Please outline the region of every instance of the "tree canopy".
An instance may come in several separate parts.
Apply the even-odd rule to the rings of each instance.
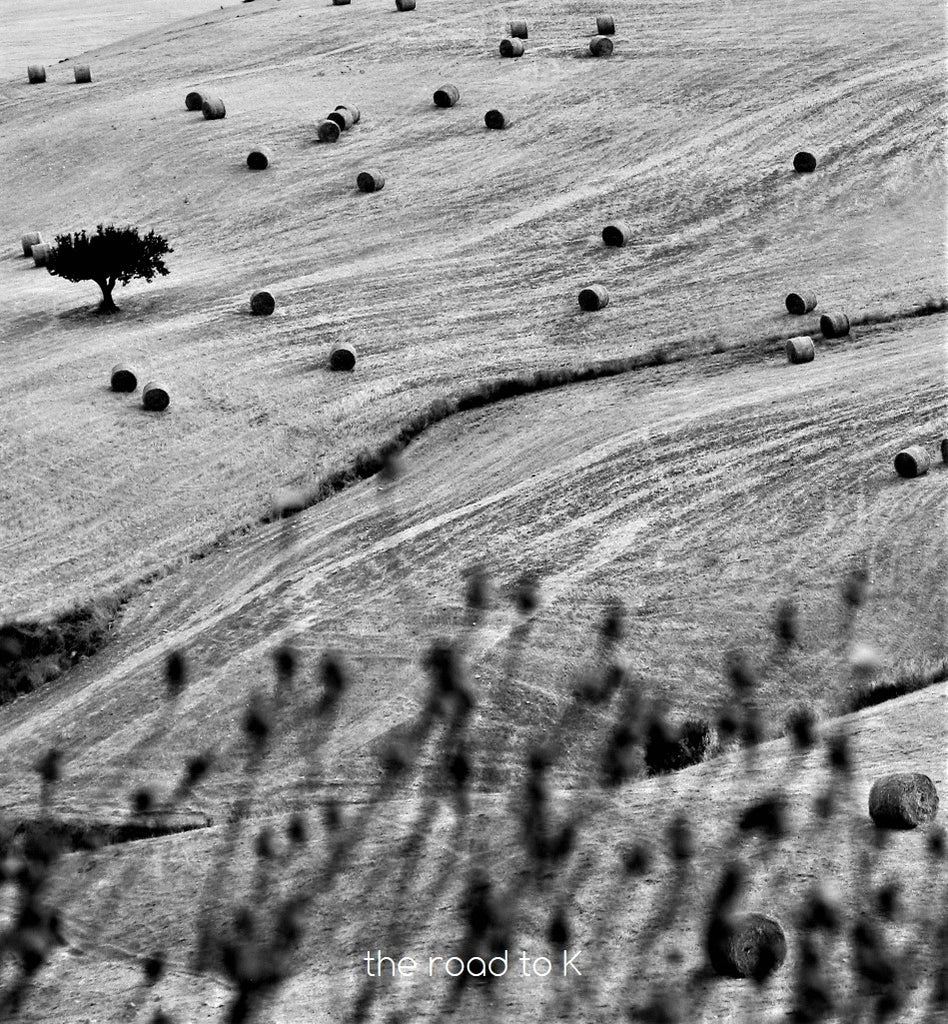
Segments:
[[[84,230],[69,234],[57,235],[46,264],[49,273],[74,282],[90,280],[96,282],[102,290],[103,298],[99,308],[104,312],[115,312],[117,308],[112,298],[112,291],[118,282],[124,286],[134,279],[139,278],[149,282],[157,275],[166,276],[169,272],[161,256],[173,252],[165,238],[152,230],[142,237],[137,228],[130,226],[121,227],[99,224],[92,235]]]

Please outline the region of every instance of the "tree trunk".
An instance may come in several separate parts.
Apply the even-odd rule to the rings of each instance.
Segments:
[[[106,280],[97,280],[96,282],[100,287],[103,294],[103,298],[98,308],[101,313],[111,313],[118,312],[118,308],[115,304],[112,298],[112,294],[115,284],[114,280],[104,281]]]

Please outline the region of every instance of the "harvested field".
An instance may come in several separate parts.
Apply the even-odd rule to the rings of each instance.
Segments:
[[[831,978],[840,1019],[923,1021],[944,946],[933,911],[948,900],[944,835],[948,618],[946,311],[945,18],[933,0],[893,12],[891,3],[640,4],[626,14],[547,0],[517,11],[461,3],[276,0],[223,4],[48,0],[41,12],[7,3],[3,63],[5,222],[0,581],[0,1017],[39,1022],[431,1022],[784,1021]],[[99,286],[50,277],[33,243],[102,222],[137,225],[168,238],[170,275],[119,290],[117,314],[98,313]],[[458,988],[445,975],[370,978],[366,953],[441,959],[510,947],[564,968]],[[842,926],[836,946],[818,931],[835,914]],[[23,71],[45,65],[42,88]]]

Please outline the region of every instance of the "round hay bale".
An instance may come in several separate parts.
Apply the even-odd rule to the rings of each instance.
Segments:
[[[91,69],[89,65],[85,64],[79,64],[74,67],[74,72],[75,82],[78,84],[91,83]]]
[[[911,829],[934,819],[937,814],[939,802],[936,787],[929,776],[919,773],[893,773],[877,779],[872,785],[869,796],[869,814],[876,826],[894,829]]]
[[[930,458],[928,453],[922,446],[914,445],[899,452],[895,457],[894,462],[895,470],[900,477],[911,479],[926,474],[930,467]]]
[[[33,246],[42,243],[42,235],[38,232],[28,232],[22,236],[21,243],[24,256],[28,257],[32,255],[31,251]]]
[[[327,115],[327,119],[336,123],[339,127],[341,131],[346,131],[354,125],[355,119],[351,110],[344,106],[333,110]]]
[[[353,345],[346,343],[335,343],[330,350],[329,357],[330,369],[337,371],[350,371],[354,369],[356,364],[356,352]]]
[[[842,313],[837,313],[833,314],[823,314],[820,318],[820,330],[824,337],[829,338],[841,337],[849,334],[850,328],[849,320],[847,315]]]
[[[941,440],[940,445],[940,451],[942,459],[944,463],[948,464],[948,438],[946,438]]]
[[[46,82],[46,71],[44,66],[40,65],[28,65],[28,80],[30,84],[38,84]]]
[[[793,159],[793,167],[796,173],[811,173],[816,170],[817,162],[815,156],[811,153],[806,151],[801,151],[796,153]]]
[[[415,9],[415,0],[396,0],[396,9],[401,12],[411,11]]]
[[[110,382],[111,390],[118,392],[122,392],[127,393],[135,391],[137,387],[137,377],[130,367],[124,364],[117,364],[111,369]]]
[[[508,58],[519,57],[523,55],[525,49],[523,42],[518,39],[503,39],[500,44],[499,48],[500,56]]]
[[[218,97],[205,97],[201,107],[204,118],[208,120],[215,119],[223,119],[226,115],[226,110],[223,101]]]
[[[159,382],[151,381],[144,385],[142,393],[142,402],[143,408],[149,411],[163,411],[170,405],[170,395],[166,388]]]
[[[449,84],[445,84],[440,87],[434,92],[433,101],[436,106],[443,108],[448,108],[453,106],[459,101],[459,91],[456,86]]]
[[[590,40],[589,49],[592,55],[597,57],[610,56],[613,52],[613,41],[607,36],[601,35],[597,35]]]
[[[338,141],[341,133],[341,129],[338,123],[327,119],[317,124],[317,134],[320,142],[329,143],[334,143]]]
[[[596,30],[598,35],[603,36],[615,34],[615,24],[612,16],[598,16],[596,24],[597,26]]]
[[[351,0],[332,0],[332,4],[335,6],[341,6],[350,4]]]
[[[582,310],[587,311],[594,311],[603,309],[609,304],[609,296],[605,287],[600,284],[594,284],[580,290],[578,298],[579,304]]]
[[[46,265],[47,261],[47,257],[50,250],[51,246],[43,243],[35,244],[31,247],[31,253],[36,267],[41,267]]]
[[[340,110],[347,109],[353,114],[353,123],[358,124],[361,118],[361,114],[359,108],[352,104],[340,104],[333,109]]]
[[[602,238],[605,245],[611,247],[623,247],[632,235],[629,227],[625,221],[615,221],[605,226],[602,231]]]
[[[275,300],[273,296],[270,292],[263,290],[252,293],[250,300],[251,314],[256,315],[270,316],[275,309]]]
[[[761,914],[752,913],[712,922],[707,938],[707,952],[712,969],[720,976],[734,978],[753,978],[763,981],[782,965],[786,957],[787,945],[783,929],[777,920]]]
[[[191,111],[198,111],[202,110],[205,98],[202,93],[196,91],[192,91],[186,94],[185,101],[186,110]]]
[[[509,33],[512,38],[519,39],[528,39],[528,28],[526,20],[518,20],[516,21],[512,21],[509,26]]]
[[[799,336],[788,339],[786,346],[786,354],[788,362],[795,364],[804,363],[813,361],[815,353],[814,343],[810,336]]]
[[[365,193],[370,193],[379,191],[384,187],[385,179],[381,172],[373,170],[359,172],[356,182],[359,190]]]
[[[504,129],[509,126],[511,122],[508,117],[498,110],[489,110],[485,115],[485,124],[488,129]]]
[[[256,147],[248,154],[246,162],[249,169],[256,170],[260,170],[267,169],[271,163],[272,157],[271,151],[265,147]]]
[[[793,315],[802,315],[810,311],[816,307],[817,303],[817,297],[815,293],[811,291],[805,291],[800,293],[789,293],[786,298],[785,302],[788,312]]]

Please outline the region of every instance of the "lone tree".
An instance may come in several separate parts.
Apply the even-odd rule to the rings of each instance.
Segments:
[[[156,274],[166,276],[169,272],[161,258],[164,254],[173,252],[166,239],[153,230],[141,237],[137,228],[98,224],[95,234],[89,235],[85,230],[71,234],[58,235],[47,259],[47,269],[50,274],[75,282],[90,280],[98,284],[104,295],[98,309],[104,313],[112,313],[118,310],[112,298],[113,289],[119,281],[123,286],[133,279],[140,278],[150,282]]]

